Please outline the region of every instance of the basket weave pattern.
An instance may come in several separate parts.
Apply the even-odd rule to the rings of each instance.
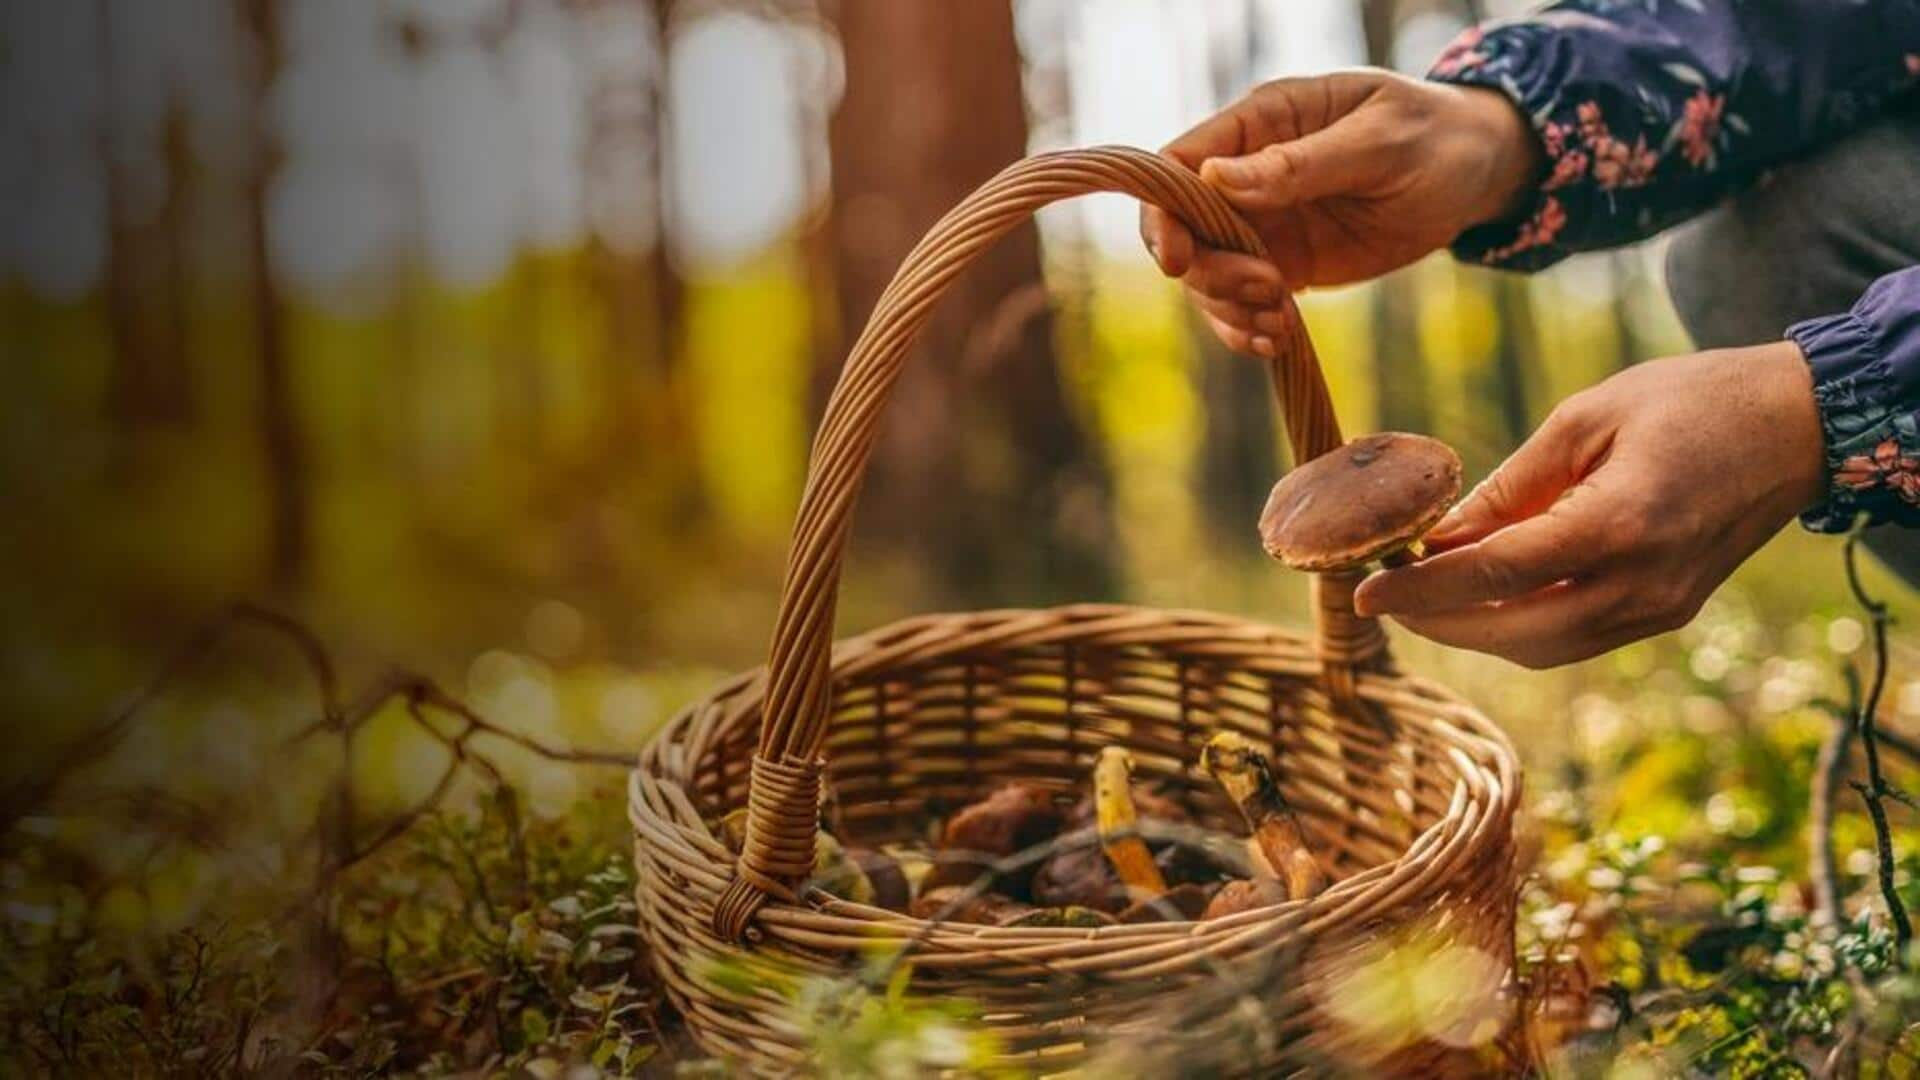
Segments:
[[[1046,203],[1092,191],[1122,191],[1170,210],[1209,244],[1259,254],[1258,236],[1188,170],[1143,151],[1109,148],[1035,157],[1012,166],[944,217],[908,257],[849,356],[816,439],[767,668],[736,677],[681,713],[643,754],[630,783],[641,928],[669,993],[704,1048],[770,1074],[801,1067],[805,1048],[776,994],[729,989],[715,965],[753,965],[796,972],[843,972],[882,945],[911,945],[914,992],[968,997],[1023,1062],[1070,1067],[1107,1036],[1150,1031],[1165,991],[1218,977],[1224,966],[1284,955],[1292,975],[1262,991],[1269,1035],[1251,1069],[1362,1062],[1412,1072],[1449,1062],[1455,1050],[1437,1041],[1372,1047],[1323,1009],[1329,967],[1357,946],[1405,928],[1512,963],[1512,821],[1520,781],[1511,748],[1491,722],[1440,686],[1393,671],[1378,624],[1351,613],[1352,574],[1317,579],[1316,632],[1311,639],[1231,616],[1104,605],[920,616],[835,644],[830,633],[847,528],[886,395],[934,301],[973,255]],[[1221,919],[1090,928],[997,928],[919,920],[808,888],[823,783],[839,834],[871,845],[923,835],[926,820],[1016,778],[1078,791],[1101,746],[1128,746],[1141,781],[1172,791],[1203,825],[1238,831],[1234,810],[1195,766],[1201,744],[1226,727],[1272,746],[1283,785],[1335,884],[1322,895]],[[1342,442],[1319,366],[1296,311],[1273,374],[1296,461],[1318,456]],[[745,849],[737,859],[705,824],[742,805],[749,808]]]

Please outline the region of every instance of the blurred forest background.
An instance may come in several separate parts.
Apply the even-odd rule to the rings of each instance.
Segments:
[[[935,217],[1004,164],[1031,151],[1110,142],[1157,147],[1261,80],[1366,62],[1417,74],[1468,23],[1522,6],[1454,0],[262,0],[35,0],[0,7],[0,199],[7,392],[0,396],[0,467],[9,508],[0,536],[0,684],[7,816],[73,839],[91,927],[182,926],[233,898],[233,861],[166,854],[88,816],[101,805],[72,794],[55,814],[42,779],[98,748],[77,791],[192,789],[264,833],[301,819],[323,787],[312,746],[287,766],[285,742],[315,711],[303,669],[265,646],[231,646],[104,747],[74,746],[230,600],[254,599],[299,616],[349,685],[393,664],[427,675],[496,722],[542,741],[629,751],[682,700],[761,658],[811,429],[846,347],[899,258]],[[1211,608],[1304,624],[1305,585],[1259,558],[1252,523],[1284,460],[1259,366],[1223,353],[1139,251],[1132,204],[1104,197],[1051,209],[962,280],[899,389],[862,510],[840,617],[850,631],[921,609],[1101,599]],[[1721,806],[1720,735],[1758,732],[1833,689],[1870,629],[1848,597],[1837,542],[1788,532],[1737,576],[1693,629],[1572,669],[1542,674],[1406,643],[1410,664],[1464,689],[1515,734],[1542,790],[1582,783],[1665,745],[1690,747],[1617,795],[1668,832],[1757,829],[1754,807],[1802,798],[1821,724],[1804,720],[1751,800]],[[1658,242],[1520,279],[1431,258],[1385,280],[1303,299],[1348,430],[1426,430],[1458,446],[1476,480],[1565,395],[1637,360],[1688,347],[1665,299]],[[396,709],[375,719],[347,764],[366,821],[431,792],[450,751]],[[510,744],[500,760],[548,817],[619,796]],[[1910,639],[1896,630],[1888,716],[1920,718]],[[37,917],[51,892],[8,874],[9,918]],[[1902,614],[1916,598],[1877,573],[1869,583]],[[1757,844],[1791,847],[1794,817],[1773,819]]]
[[[964,193],[1024,152],[1110,141],[1156,147],[1262,79],[1366,62],[1418,72],[1478,7],[1455,2],[1029,0],[951,5],[673,0],[200,0],[158,5],[95,0],[8,5],[4,65],[7,174],[5,469],[6,698],[37,739],[98,710],[194,618],[230,596],[269,597],[312,617],[330,642],[454,674],[495,648],[560,663],[749,665],[764,638],[811,427],[847,344],[909,243]],[[1061,206],[1006,244],[947,302],[893,408],[852,563],[849,626],[926,607],[1116,597],[1295,617],[1299,585],[1256,561],[1250,523],[1283,462],[1258,367],[1221,354],[1140,256],[1132,206],[1117,197]],[[1657,248],[1584,259],[1530,281],[1431,260],[1378,284],[1311,296],[1307,307],[1349,428],[1430,430],[1458,446],[1478,476],[1561,397],[1628,363],[1684,346],[1659,287]]]

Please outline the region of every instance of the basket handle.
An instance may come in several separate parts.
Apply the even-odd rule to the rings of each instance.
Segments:
[[[768,664],[758,747],[751,765],[747,830],[737,872],[714,911],[713,927],[725,939],[738,939],[769,894],[793,902],[813,869],[822,748],[830,711],[830,653],[836,599],[849,524],[886,399],[937,299],[972,258],[1048,203],[1094,192],[1123,192],[1175,214],[1209,245],[1264,257],[1262,240],[1220,195],[1184,166],[1149,152],[1122,146],[1035,155],[1008,167],[949,211],[913,248],[880,298],[841,371],[815,438],[796,524]],[[1279,343],[1270,368],[1296,463],[1338,448],[1343,441],[1315,350],[1289,296],[1289,333]],[[1351,595],[1360,575],[1354,572],[1316,577],[1316,635],[1329,693],[1341,705],[1355,701],[1355,671],[1385,663],[1385,637],[1376,621],[1354,615]]]

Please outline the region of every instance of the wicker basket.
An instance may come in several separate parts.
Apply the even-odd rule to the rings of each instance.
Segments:
[[[1200,1032],[1256,1000],[1258,1038],[1233,1052],[1229,1072],[1360,1066],[1407,1074],[1488,1061],[1486,1014],[1405,1033],[1364,1014],[1401,1008],[1392,978],[1369,980],[1363,965],[1383,941],[1408,943],[1449,971],[1459,959],[1499,987],[1512,961],[1512,827],[1520,776],[1508,741],[1484,716],[1442,687],[1393,670],[1380,626],[1351,613],[1352,574],[1317,578],[1313,639],[1231,616],[1104,605],[920,616],[836,644],[830,637],[847,527],[887,394],[934,301],[974,255],[1044,204],[1089,192],[1120,191],[1166,208],[1212,245],[1260,254],[1259,237],[1189,170],[1140,150],[1105,148],[1040,156],[1014,164],[947,214],[908,256],[846,361],[814,445],[767,668],[738,676],[679,714],[644,752],[630,784],[641,927],[659,975],[701,1047],[766,1074],[805,1068],[804,1042],[780,996],[718,975],[727,966],[807,973],[847,971],[887,945],[911,947],[911,991],[974,1001],[1016,1064],[1043,1071],[1082,1065],[1106,1043]],[[1178,791],[1201,822],[1237,829],[1232,809],[1195,767],[1199,746],[1221,727],[1267,741],[1281,764],[1282,783],[1336,883],[1322,895],[1216,920],[1076,928],[996,928],[926,921],[838,899],[808,886],[823,775],[845,833],[871,844],[922,836],[927,817],[1016,778],[1079,790],[1100,747],[1127,745],[1142,779]],[[1297,314],[1273,370],[1296,461],[1342,444],[1317,360]],[[746,847],[737,860],[707,823],[748,806]],[[1210,1004],[1201,988],[1225,985],[1245,991]]]

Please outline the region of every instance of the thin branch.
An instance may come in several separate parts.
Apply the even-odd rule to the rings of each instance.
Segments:
[[[1895,930],[1898,962],[1903,964],[1912,935],[1912,924],[1896,889],[1893,844],[1884,803],[1891,790],[1881,770],[1877,713],[1887,676],[1887,632],[1889,617],[1886,605],[1868,596],[1858,575],[1857,552],[1861,528],[1857,525],[1847,538],[1844,548],[1846,579],[1855,600],[1870,617],[1875,663],[1865,699],[1855,721],[1865,754],[1869,781],[1853,784],[1865,800],[1875,834],[1878,884]]]
[[[109,755],[125,737],[133,724],[166,690],[200,664],[242,623],[271,629],[289,641],[302,656],[315,677],[323,711],[330,716],[338,712],[337,681],[333,666],[315,635],[290,617],[250,603],[235,603],[203,621],[174,652],[165,659],[152,677],[103,720],[73,740],[33,777],[0,792],[0,839],[10,834],[17,822],[45,804],[71,775]]]
[[[633,756],[622,752],[552,746],[525,734],[488,721],[463,702],[448,694],[430,679],[416,676],[410,688],[411,696],[422,704],[447,712],[472,725],[476,733],[503,739],[550,761],[630,769],[635,764]]]
[[[633,760],[627,753],[554,745],[491,721],[423,675],[401,670],[389,671],[347,704],[342,697],[337,669],[323,643],[313,631],[289,615],[243,601],[231,605],[202,622],[142,686],[105,719],[71,742],[37,776],[0,792],[0,842],[10,835],[18,821],[47,805],[70,775],[109,756],[148,710],[167,690],[204,662],[241,625],[261,626],[285,640],[305,663],[319,700],[319,716],[286,738],[281,745],[291,747],[326,734],[338,738],[342,759],[331,789],[331,810],[324,810],[312,833],[321,854],[314,886],[288,909],[289,913],[319,910],[337,878],[410,830],[444,801],[462,770],[473,769],[489,780],[508,820],[512,848],[524,891],[528,874],[526,854],[518,829],[518,807],[500,765],[471,745],[478,736],[494,737],[554,763],[630,768]],[[412,723],[449,750],[449,763],[425,796],[386,821],[362,842],[352,787],[355,741],[368,722],[396,699],[403,701]],[[167,808],[182,820],[200,825],[195,837],[205,846],[217,845],[217,820],[184,799]],[[445,713],[459,721],[458,733],[447,733],[428,713]],[[142,791],[118,796],[130,806],[141,806]]]
[[[1814,887],[1816,921],[1830,932],[1844,923],[1838,884],[1838,868],[1833,849],[1833,828],[1837,805],[1836,794],[1847,773],[1856,732],[1850,715],[1839,717],[1832,725],[1820,749],[1815,769],[1809,803],[1809,865]],[[1858,699],[1858,678],[1848,668],[1848,681],[1854,689],[1853,699]]]

